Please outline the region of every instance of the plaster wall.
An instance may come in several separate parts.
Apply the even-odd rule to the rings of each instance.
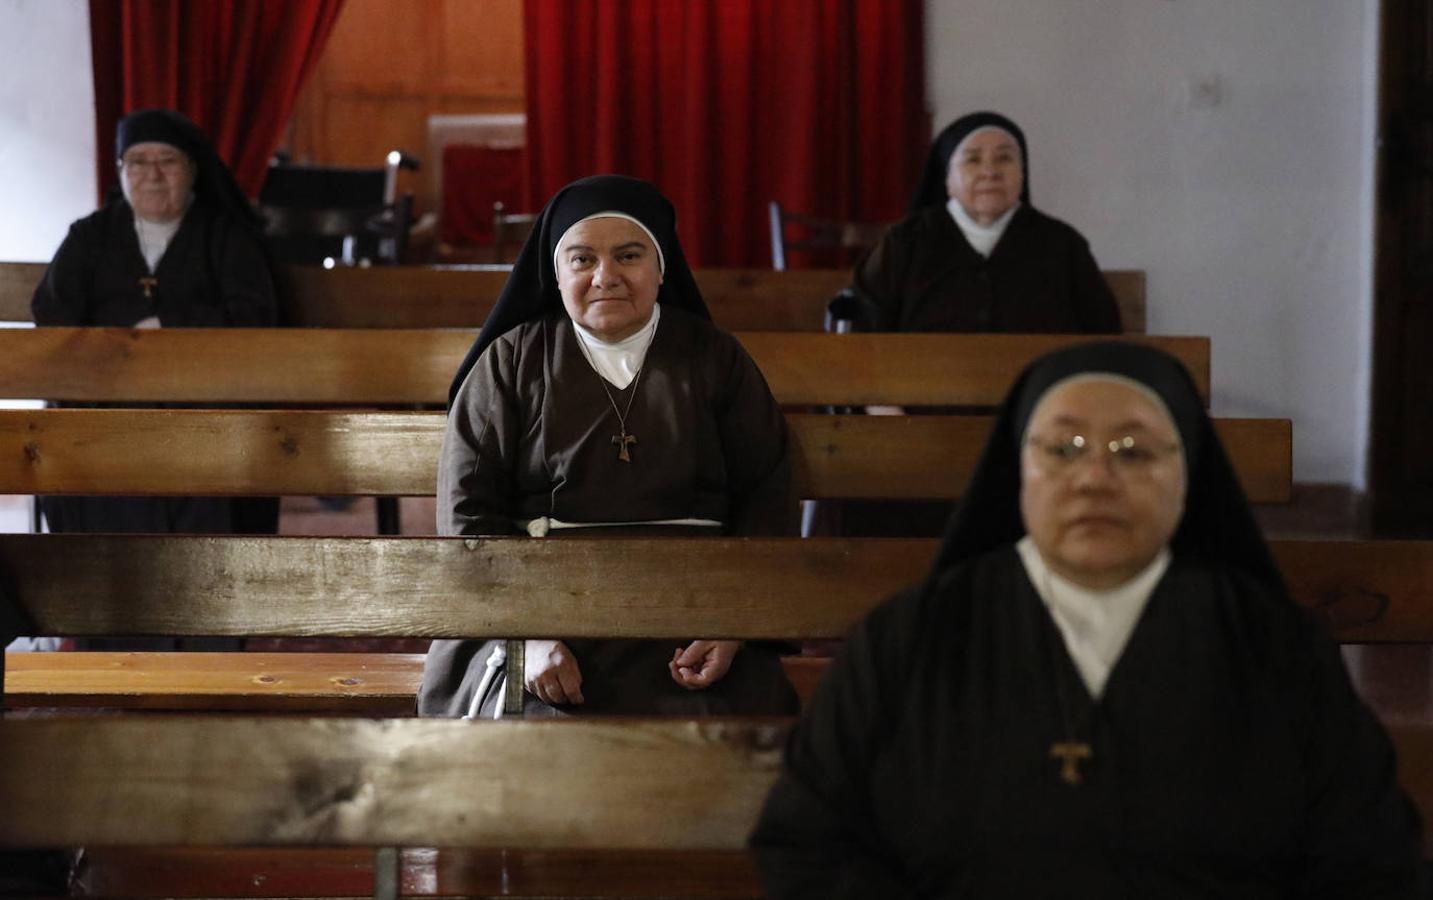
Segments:
[[[927,78],[934,128],[974,108],[998,108],[1021,124],[1031,144],[1030,174],[1034,205],[1083,231],[1103,268],[1142,268],[1148,272],[1150,332],[1212,336],[1213,411],[1225,415],[1292,418],[1296,480],[1363,484],[1369,406],[1377,0],[927,0]]]
[[[0,0],[0,171],[6,174],[0,181],[0,261],[47,261],[52,257],[72,221],[96,208],[94,105],[90,55],[88,3],[84,0]]]

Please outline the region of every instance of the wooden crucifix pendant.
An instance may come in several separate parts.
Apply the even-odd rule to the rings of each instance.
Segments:
[[[1053,759],[1059,759],[1061,763],[1060,779],[1072,786],[1078,786],[1083,782],[1083,776],[1079,767],[1081,762],[1087,761],[1092,758],[1092,749],[1088,743],[1080,741],[1061,741],[1051,745],[1049,756]]]
[[[139,286],[143,289],[145,299],[152,299],[152,290],[157,287],[158,279],[152,276],[143,276],[138,279]]]
[[[624,429],[621,434],[612,436],[611,443],[619,446],[618,460],[631,463],[632,459],[629,450],[629,445],[637,443],[637,438],[633,435],[627,434]]]

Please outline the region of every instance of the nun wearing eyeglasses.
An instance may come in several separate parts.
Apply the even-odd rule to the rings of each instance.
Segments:
[[[940,897],[1378,898],[1414,897],[1420,846],[1418,817],[1395,781],[1395,759],[1386,733],[1352,689],[1335,645],[1289,596],[1191,382],[1179,363],[1153,348],[1100,342],[1059,351],[1032,364],[1013,387],[927,582],[884,603],[855,629],[789,741],[784,766],[750,841],[771,898]]]
[[[1118,308],[1084,238],[1073,228],[1031,206],[1028,149],[1023,131],[1011,120],[995,112],[977,112],[956,120],[935,137],[906,218],[894,226],[854,270],[852,287],[855,299],[832,311],[851,318],[856,330],[920,332],[1117,333],[1122,329]]]
[[[74,223],[33,296],[32,309],[36,324],[57,326],[174,327],[273,326],[277,307],[274,287],[257,216],[203,132],[185,116],[171,110],[152,109],[134,112],[118,122],[115,150],[120,186],[100,210]]]
[[[32,316],[38,326],[96,326],[138,328],[273,326],[277,316],[275,290],[257,216],[203,132],[190,119],[172,110],[153,109],[134,112],[118,122],[114,144],[119,183],[100,210],[73,223],[32,297]],[[46,497],[40,502],[51,532],[272,532],[277,528],[277,500],[209,498]]]
[[[527,535],[547,540],[576,535],[772,535],[790,532],[794,521],[784,419],[760,372],[735,339],[714,326],[677,240],[675,210],[653,185],[633,178],[605,174],[573,182],[548,201],[496,305],[454,381],[439,471],[437,528],[444,535]],[[552,640],[435,641],[426,662],[418,709],[422,714],[489,718],[501,715],[552,716],[602,713],[751,714],[795,712],[797,701],[773,646],[692,638],[681,642],[565,639],[557,622]]]

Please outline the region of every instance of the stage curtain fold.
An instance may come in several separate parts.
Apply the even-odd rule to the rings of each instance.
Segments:
[[[589,0],[577,16],[571,0],[524,0],[525,60],[530,204],[534,209],[564,183],[591,173],[616,172],[652,179],[677,205],[683,245],[696,266],[768,266],[771,260],[766,205],[773,198],[797,213],[877,222],[899,218],[911,193],[930,134],[924,87],[922,3],[912,0]]]
[[[221,157],[230,165],[241,188],[252,197],[259,193],[272,152],[278,144],[301,87],[312,72],[344,0],[90,0],[90,24],[96,103],[97,161],[101,196],[115,183],[114,128],[121,116],[137,109],[159,107],[175,109],[189,116],[211,137]]]

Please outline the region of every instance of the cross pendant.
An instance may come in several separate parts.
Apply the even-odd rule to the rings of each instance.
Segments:
[[[158,283],[158,279],[151,276],[139,277],[138,282],[144,292],[145,299],[152,299],[152,292]]]
[[[622,434],[612,436],[611,443],[619,446],[618,460],[630,463],[632,460],[629,451],[629,445],[634,444],[638,441],[635,435],[629,435],[623,430]]]
[[[1079,764],[1092,758],[1092,749],[1088,743],[1077,741],[1063,741],[1052,744],[1050,750],[1050,758],[1061,760],[1061,767],[1060,778],[1069,785],[1076,786],[1082,784],[1083,776],[1079,768]]]

